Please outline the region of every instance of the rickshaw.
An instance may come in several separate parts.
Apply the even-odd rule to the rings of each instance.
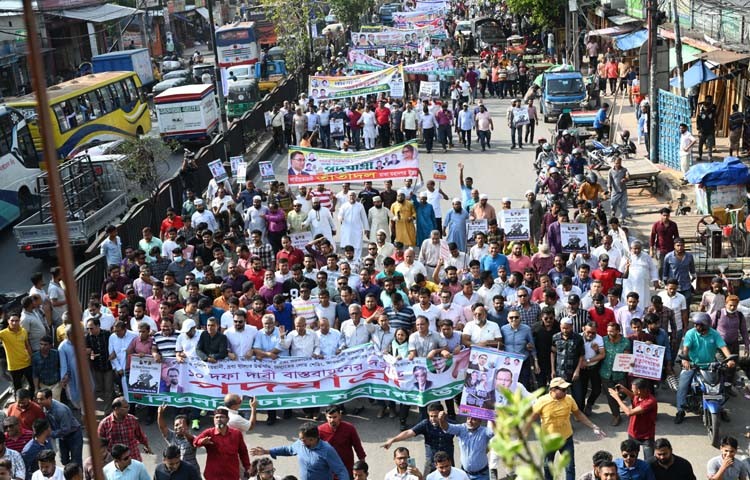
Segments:
[[[258,83],[256,79],[245,79],[236,81],[229,82],[227,100],[226,104],[228,120],[230,120],[241,117],[244,113],[252,109],[255,104],[259,101],[260,95],[258,87]]]

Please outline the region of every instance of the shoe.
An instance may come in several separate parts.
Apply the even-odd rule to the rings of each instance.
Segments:
[[[482,150],[483,152],[487,150],[483,147]]]
[[[397,416],[395,411],[391,410],[389,413],[389,418],[392,419],[396,418]]]
[[[443,153],[447,153],[447,149],[445,148],[443,148]]]
[[[721,419],[725,422],[729,422],[730,420],[730,418],[727,411],[725,410],[721,410],[720,415]]]
[[[276,418],[268,417],[266,421],[266,425],[269,426],[273,426],[276,422]]]
[[[517,148],[514,144],[511,148],[512,149],[516,149]]]
[[[675,417],[674,422],[676,424],[680,424],[684,421],[685,415],[686,415],[684,410],[678,410],[678,411]]]
[[[200,423],[199,419],[194,419],[192,422],[192,429],[197,431],[198,430],[200,429]]]
[[[593,412],[592,411],[592,406],[586,406],[584,410],[584,414],[588,417],[590,417],[591,416]]]
[[[619,425],[621,421],[621,416],[619,415],[615,415],[617,416],[613,416],[613,417],[610,424],[611,426],[615,427]]]
[[[381,409],[376,416],[376,418],[380,419],[386,416],[387,408],[385,407]]]

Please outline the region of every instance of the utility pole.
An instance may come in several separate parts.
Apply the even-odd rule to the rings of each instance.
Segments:
[[[681,30],[679,16],[677,6],[677,0],[671,0],[671,4],[673,12],[673,20],[675,43],[675,48],[677,67],[677,72],[680,96],[684,97],[685,95],[684,79],[682,50]]]
[[[569,7],[572,17],[572,22],[571,43],[569,49],[570,54],[572,57],[572,63],[576,71],[580,71],[580,57],[578,53],[579,27],[578,22],[579,21],[577,0],[569,0]]]
[[[219,66],[219,60],[217,47],[213,8],[214,4],[213,0],[207,0],[207,3],[209,18],[210,40],[212,47],[214,58],[214,66],[215,78],[214,82],[219,105],[220,115],[219,129],[221,134],[226,133],[225,114],[225,110],[221,72]]]
[[[650,143],[649,156],[652,163],[658,163],[658,93],[656,90],[656,67],[657,45],[657,31],[658,27],[656,19],[657,9],[656,0],[648,0],[648,6],[647,10],[648,18],[648,54],[649,80],[648,93],[650,101],[649,128],[649,139]]]

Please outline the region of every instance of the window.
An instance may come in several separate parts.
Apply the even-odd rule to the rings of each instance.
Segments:
[[[102,103],[96,94],[96,91],[92,91],[87,93],[84,97],[87,104],[88,110],[81,108],[81,110],[85,112],[86,116],[85,121],[87,121],[92,118],[98,118],[104,115],[107,112],[101,107],[103,107]]]
[[[62,105],[58,103],[51,106],[56,119],[61,133],[66,132],[69,128],[66,118],[66,116],[63,110]]]
[[[10,115],[3,115],[0,119],[0,132],[3,132],[0,138],[0,156],[3,156],[9,153],[12,142],[11,134],[12,130],[12,127]]]
[[[103,106],[104,113],[110,113],[114,111],[113,104],[110,92],[109,86],[104,86],[97,90],[97,96],[100,100]]]
[[[122,85],[125,90],[125,94],[126,102],[131,103],[129,102],[134,102],[138,99],[137,91],[133,82],[132,78],[129,78],[122,81]]]
[[[123,104],[123,100],[125,96],[122,85],[118,82],[110,85],[109,86],[113,103],[113,108],[117,109],[121,108]]]

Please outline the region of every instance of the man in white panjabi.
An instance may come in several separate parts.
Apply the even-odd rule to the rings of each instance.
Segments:
[[[390,224],[393,218],[393,215],[389,209],[384,207],[380,196],[373,197],[373,204],[368,213],[368,219],[370,227],[369,242],[377,242],[377,232],[381,230],[385,231],[390,239]]]
[[[332,245],[335,245],[334,235],[336,231],[333,219],[329,209],[321,206],[319,197],[314,197],[312,201],[312,209],[308,212],[306,220],[303,222],[303,226],[309,226],[313,237],[320,234],[327,238]]]
[[[630,253],[621,259],[619,271],[624,272],[629,261],[629,272],[628,277],[623,279],[623,297],[627,296],[628,293],[635,292],[639,294],[639,307],[645,310],[649,306],[651,297],[651,286],[658,289],[659,281],[658,272],[656,263],[648,254],[643,252],[641,242],[636,240],[631,243],[631,248]]]
[[[338,214],[338,218],[341,226],[341,231],[340,244],[342,248],[350,245],[355,249],[354,258],[357,259],[361,258],[362,243],[364,236],[369,237],[370,230],[366,212],[363,205],[357,201],[357,194],[350,190],[347,203],[341,206]]]
[[[420,248],[418,260],[423,263],[427,270],[428,278],[432,278],[434,270],[437,266],[441,256],[441,253],[448,253],[448,248],[446,240],[441,240],[439,230],[432,230],[429,238],[424,240]]]

